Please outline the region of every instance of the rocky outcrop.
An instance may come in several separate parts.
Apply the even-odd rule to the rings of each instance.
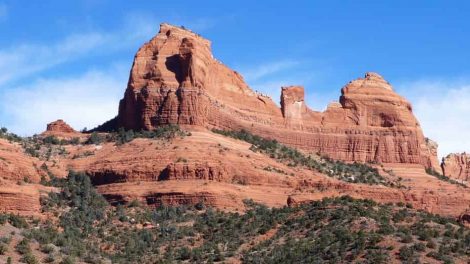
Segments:
[[[0,212],[5,212],[28,216],[34,216],[39,214],[41,208],[40,201],[40,197],[39,186],[30,184],[23,185],[19,185],[11,182],[0,182]]]
[[[210,206],[216,206],[220,199],[215,195],[210,193],[204,192],[193,192],[189,193],[177,192],[164,192],[162,193],[153,193],[146,195],[145,200],[146,204],[159,207],[163,205],[168,206],[178,206],[191,204],[192,205],[199,203]]]
[[[36,183],[40,181],[41,175],[46,174],[40,169],[41,163],[38,159],[32,157],[25,154],[23,150],[19,145],[11,143],[5,140],[0,139],[0,178],[9,181],[14,182],[21,181],[32,182]]]
[[[443,173],[446,176],[454,179],[468,182],[470,178],[470,154],[465,153],[457,154],[455,153],[447,155],[442,161],[441,165]]]
[[[36,158],[26,155],[23,150],[18,144],[9,142],[0,138],[0,212],[6,212],[23,215],[37,215],[40,211],[40,190],[44,188],[38,184],[42,176],[47,176],[45,172],[40,168],[42,163]]]
[[[227,180],[228,174],[225,168],[218,163],[210,164],[208,162],[202,163],[185,163],[179,162],[169,164],[159,177],[159,180],[209,180],[218,181]]]
[[[58,120],[57,120],[48,124],[47,123],[47,127],[46,131],[51,132],[73,133],[74,133],[78,132],[74,130],[74,129],[61,119],[60,119]]]
[[[324,198],[348,195],[358,198],[372,199],[379,202],[407,202],[417,208],[440,214],[457,217],[468,208],[470,201],[470,192],[461,186],[440,180],[427,174],[421,164],[388,164],[376,165],[383,176],[394,182],[399,181],[403,188],[395,188],[378,185],[357,184],[336,180],[316,171],[309,170],[301,166],[293,166],[262,153],[252,151],[251,144],[217,134],[197,126],[187,126],[183,129],[190,129],[191,135],[169,139],[135,139],[127,144],[117,145],[111,141],[97,145],[65,145],[66,151],[71,154],[54,157],[55,167],[87,172],[100,193],[104,195],[112,204],[121,204],[137,200],[152,206],[202,203],[219,208],[236,211],[244,208],[243,200],[248,199],[271,206],[284,206],[288,198],[291,205]],[[78,158],[74,158],[79,153],[89,152],[91,154]]]
[[[282,87],[281,100],[281,108],[284,119],[294,119],[301,120],[305,118],[304,116],[308,111],[304,99],[304,88],[300,86],[291,86],[287,87]]]
[[[305,103],[303,86],[282,87],[281,109],[268,97],[251,90],[240,75],[213,58],[209,41],[190,31],[166,24],[162,24],[158,35],[140,48],[135,57],[125,95],[120,103],[118,116],[110,123],[129,129],[152,129],[162,124],[173,124],[192,125],[225,129],[239,129],[244,128],[266,137],[274,138],[283,143],[345,161],[408,163],[421,164],[427,167],[439,168],[435,149],[428,144],[414,115],[410,103],[393,91],[392,86],[376,73],[367,73],[364,78],[360,78],[349,83],[342,89],[339,103],[330,104],[325,112],[318,112],[309,109]]]

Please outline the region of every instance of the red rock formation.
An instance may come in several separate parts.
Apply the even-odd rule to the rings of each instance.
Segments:
[[[30,156],[26,155],[23,150],[19,145],[11,143],[5,140],[0,139],[0,177],[3,179],[14,182],[21,181],[25,180],[29,182],[34,182],[36,183],[40,181],[40,177],[45,173],[39,169],[41,164],[39,160]]]
[[[465,153],[457,154],[453,153],[443,158],[441,165],[442,169],[444,175],[451,178],[468,182],[470,178],[470,154]]]
[[[120,104],[117,124],[128,129],[152,129],[161,124],[175,123],[227,129],[237,129],[244,128],[266,137],[276,138],[281,142],[310,151],[325,154],[333,158],[349,161],[367,161],[422,164],[428,167],[439,168],[435,149],[427,144],[418,122],[412,112],[411,105],[403,98],[394,92],[391,86],[379,74],[367,73],[365,77],[352,81],[343,88],[340,103],[331,104],[325,112],[312,111],[305,105],[303,88],[298,86],[282,88],[281,109],[268,97],[257,94],[250,89],[241,76],[213,58],[211,53],[210,42],[193,32],[166,24],[161,24],[160,33],[138,50],[135,58],[125,95]]]
[[[287,87],[282,87],[281,102],[281,108],[283,116],[287,119],[296,119],[300,120],[304,119],[304,116],[308,111],[304,101],[304,88],[300,86],[291,86]]]
[[[61,119],[57,120],[48,124],[47,123],[47,127],[46,131],[53,132],[73,133],[77,133],[76,132],[74,129]]]
[[[21,215],[30,216],[34,216],[39,214],[41,206],[40,203],[40,186],[35,185],[31,184],[19,185],[15,183],[11,182],[0,182],[0,212],[7,212]]]
[[[70,145],[64,146],[69,154],[54,157],[55,169],[70,169],[87,172],[99,191],[113,204],[125,203],[136,199],[150,205],[161,205],[193,204],[202,201],[206,204],[222,209],[235,210],[244,210],[243,199],[251,199],[269,206],[284,206],[290,195],[290,205],[335,196],[348,195],[358,198],[366,198],[381,202],[410,202],[414,207],[436,213],[457,217],[468,208],[470,201],[470,193],[461,186],[442,181],[425,173],[423,166],[419,164],[384,164],[378,167],[385,177],[393,181],[399,179],[405,188],[392,188],[384,186],[349,183],[337,180],[299,166],[294,167],[261,153],[253,152],[250,144],[214,133],[200,127],[186,126],[185,129],[191,129],[191,136],[168,139],[136,139],[120,146],[110,142],[99,145]],[[74,158],[77,154],[86,152],[93,154]]]
[[[37,215],[40,210],[40,190],[44,188],[35,183],[39,182],[42,175],[46,173],[40,169],[42,163],[37,159],[25,154],[22,148],[18,144],[9,142],[0,138],[0,212],[7,212],[24,215]]]
[[[170,163],[160,176],[158,180],[211,180],[220,181],[225,180],[228,178],[226,169],[218,163],[210,164],[207,162],[201,164],[199,163]]]

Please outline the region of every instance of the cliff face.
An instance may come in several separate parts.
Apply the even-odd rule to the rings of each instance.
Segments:
[[[222,64],[213,58],[209,41],[190,31],[162,23],[159,34],[139,49],[135,57],[124,98],[120,102],[117,126],[135,130],[152,129],[161,124],[180,124],[229,129],[247,129],[253,132],[308,151],[325,154],[335,159],[350,161],[422,164],[427,167],[439,168],[435,148],[424,137],[418,122],[413,114],[411,104],[394,92],[392,86],[376,73],[367,73],[364,77],[350,82],[342,89],[339,103],[332,103],[324,113],[310,110],[305,103],[303,86],[282,87],[281,108],[278,108],[271,98],[258,94],[251,90],[240,75]]]
[[[444,157],[441,164],[442,170],[444,175],[451,178],[468,182],[470,178],[470,154],[464,153],[458,154],[454,153]]]

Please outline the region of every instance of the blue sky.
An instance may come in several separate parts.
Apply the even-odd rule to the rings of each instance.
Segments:
[[[304,85],[307,92],[307,103],[316,110],[322,110],[328,102],[337,100],[342,86],[351,80],[363,76],[366,71],[375,71],[384,76],[398,91],[412,102],[425,134],[440,143],[440,154],[470,150],[470,140],[466,133],[470,128],[470,42],[470,4],[466,1],[232,1],[225,3],[221,1],[118,1],[104,0],[58,1],[0,0],[0,102],[0,124],[22,135],[29,135],[43,131],[46,123],[61,117],[77,129],[94,126],[113,117],[117,112],[118,101],[123,95],[133,57],[139,46],[156,34],[161,22],[183,25],[211,40],[215,57],[230,67],[242,73],[251,87],[268,94],[278,101],[280,86],[292,84]]]

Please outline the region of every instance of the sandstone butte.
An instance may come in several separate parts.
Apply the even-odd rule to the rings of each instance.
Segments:
[[[262,136],[276,139],[283,143],[310,151],[325,154],[332,158],[350,161],[421,164],[427,167],[439,168],[436,152],[436,146],[427,141],[413,113],[410,103],[393,91],[392,86],[376,73],[367,73],[365,77],[352,81],[342,88],[339,103],[331,103],[324,112],[313,111],[305,104],[303,87],[295,86],[282,88],[280,109],[272,99],[254,92],[244,81],[242,76],[213,58],[209,41],[190,31],[162,23],[159,34],[140,48],[135,57],[124,98],[120,102],[119,113],[114,123],[116,127],[138,130],[143,129],[153,129],[159,125],[168,124],[193,125],[233,130],[244,128]]]
[[[420,209],[449,216],[458,216],[470,208],[470,192],[461,186],[442,181],[425,173],[425,168],[440,169],[437,157],[437,144],[425,137],[408,101],[393,91],[392,86],[377,73],[366,73],[364,77],[351,81],[342,88],[339,102],[331,103],[324,112],[314,111],[306,105],[303,86],[282,87],[279,108],[271,98],[255,92],[245,83],[242,76],[213,58],[210,41],[188,30],[162,23],[159,33],[139,49],[133,63],[127,87],[116,117],[96,129],[103,132],[122,127],[135,130],[151,130],[165,124],[178,124],[193,135],[168,141],[137,139],[119,146],[111,142],[98,145],[65,145],[67,154],[54,156],[50,161],[41,161],[58,176],[65,176],[68,168],[87,172],[98,189],[112,203],[120,203],[138,199],[150,205],[159,204],[172,205],[201,202],[227,210],[243,210],[243,200],[249,198],[270,206],[283,206],[288,202],[294,204],[330,196],[348,195],[358,198],[369,198],[381,202],[408,202]],[[212,133],[211,128],[231,130],[243,129],[297,148],[307,153],[318,153],[338,160],[374,163],[383,176],[391,180],[400,180],[405,188],[391,188],[385,186],[347,183],[301,167],[291,167],[263,154],[251,151],[248,143]],[[43,136],[72,133],[60,120],[50,125]],[[18,152],[18,159],[25,160],[16,169],[35,167],[39,160]],[[10,210],[1,201],[0,210]]]
[[[75,133],[76,131],[69,125],[61,119],[59,119],[55,121],[48,124],[47,125],[46,132],[56,132],[71,133]]]
[[[470,178],[470,154],[464,153],[459,154],[453,153],[445,157],[442,161],[441,165],[443,174],[448,177],[464,182],[468,182]]]

